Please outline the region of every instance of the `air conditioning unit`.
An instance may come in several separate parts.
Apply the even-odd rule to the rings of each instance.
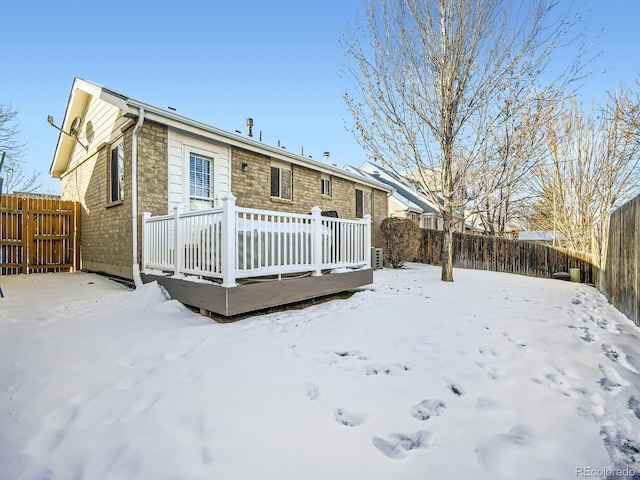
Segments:
[[[375,270],[384,268],[383,267],[383,250],[382,248],[378,248],[372,247],[371,250],[371,267]]]

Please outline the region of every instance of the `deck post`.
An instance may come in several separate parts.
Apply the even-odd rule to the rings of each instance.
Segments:
[[[364,233],[364,258],[368,267],[371,267],[371,214],[364,214],[363,220],[365,224]]]
[[[184,211],[182,205],[174,206],[174,277],[179,278],[183,277],[182,271],[184,264],[184,250],[182,230],[180,223],[180,216]]]
[[[223,208],[222,215],[222,226],[221,251],[222,287],[232,287],[236,286],[235,278],[236,260],[237,256],[236,247],[237,249],[236,241],[237,237],[236,226],[236,206],[235,204],[236,198],[230,191],[222,197]]]
[[[312,260],[313,271],[312,276],[321,276],[322,264],[322,225],[321,208],[318,206],[314,206],[311,210],[311,224]]]
[[[148,221],[151,216],[151,212],[142,212],[141,217],[142,215],[142,272],[145,273],[147,264],[149,259],[149,252],[150,248],[149,242]]]

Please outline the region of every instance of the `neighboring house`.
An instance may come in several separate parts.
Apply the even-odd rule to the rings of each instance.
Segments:
[[[394,193],[389,197],[389,215],[399,217],[410,218],[423,229],[443,230],[443,226],[440,207],[445,202],[439,194],[439,190],[434,190],[433,194],[437,197],[439,205],[435,204],[431,195],[427,194],[420,186],[416,186],[415,172],[403,177],[372,162],[366,162],[356,169],[351,166],[351,169],[386,184],[394,189]],[[479,218],[464,208],[459,208],[454,211],[453,218],[453,229],[458,232],[465,233],[485,233]],[[437,184],[437,175],[433,172],[424,171],[423,176],[429,181],[432,186]]]
[[[334,211],[340,219],[355,219],[371,215],[371,245],[379,245],[379,224],[388,214],[388,196],[392,190],[384,184],[255,140],[251,137],[225,131],[179,115],[175,111],[152,106],[77,77],[73,82],[50,173],[61,181],[61,198],[82,202],[82,268],[131,279],[136,276],[135,267],[142,257],[141,212],[149,212],[154,216],[171,214],[177,206],[194,211],[220,206],[222,198],[232,192],[237,207],[308,215],[315,205],[324,211]]]
[[[365,162],[358,168],[350,166],[346,169],[371,180],[381,182],[393,189],[393,193],[389,196],[388,203],[388,211],[390,217],[410,218],[422,228],[433,229],[442,229],[442,223],[438,209],[429,198],[421,194],[411,187],[406,180],[400,178],[393,173],[371,162]]]
[[[410,218],[422,228],[426,229],[443,230],[443,225],[440,210],[429,195],[415,186],[414,182],[400,176],[372,162],[365,162],[358,168],[349,166],[347,170],[359,174],[368,179],[381,182],[394,189],[389,198],[388,212],[390,217]],[[463,232],[475,232],[483,230],[474,224],[472,217],[466,218],[462,209],[454,211],[454,231]],[[438,196],[439,203],[443,205],[443,200]]]

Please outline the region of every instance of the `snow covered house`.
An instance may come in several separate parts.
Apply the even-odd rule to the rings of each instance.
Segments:
[[[392,189],[380,182],[257,141],[250,136],[227,131],[178,115],[175,111],[150,105],[94,83],[76,77],[72,85],[50,173],[60,180],[62,198],[82,203],[82,268],[139,281],[159,280],[178,301],[227,315],[344,290],[371,282],[370,247],[379,245],[379,224],[388,214],[387,198]],[[255,277],[281,280],[289,274],[312,274],[296,284],[256,288],[250,292],[242,284]],[[321,275],[339,269],[350,269],[347,275]],[[197,282],[178,281],[176,277],[201,280]]]

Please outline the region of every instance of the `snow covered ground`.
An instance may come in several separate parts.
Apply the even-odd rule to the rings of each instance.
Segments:
[[[640,439],[640,331],[591,286],[480,271],[455,270],[453,284],[439,282],[440,269],[412,263],[407,270],[375,271],[375,284],[351,297],[303,309],[252,317],[233,324],[217,324],[168,299],[155,283],[132,292],[104,278],[84,273],[0,277],[6,298],[0,300],[0,480],[219,479],[509,479],[640,478]]]

